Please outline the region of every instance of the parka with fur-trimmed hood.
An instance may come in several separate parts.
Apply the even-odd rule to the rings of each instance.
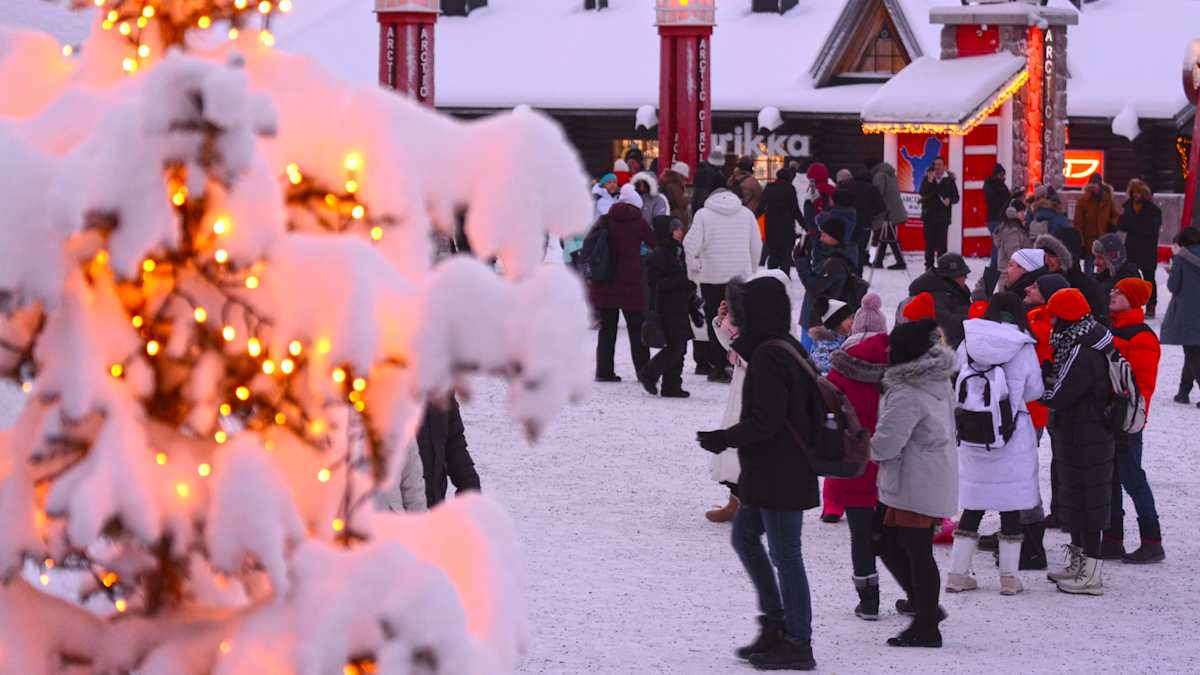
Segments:
[[[652,224],[657,216],[669,215],[670,206],[666,198],[659,191],[659,182],[652,172],[643,171],[633,175],[630,181],[641,196],[643,201],[642,212],[643,219],[648,223]]]

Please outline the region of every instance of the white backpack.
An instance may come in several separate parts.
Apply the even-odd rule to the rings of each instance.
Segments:
[[[1011,439],[1016,427],[1016,412],[1012,403],[1006,375],[1001,365],[986,367],[977,363],[968,355],[956,379],[957,400],[955,414],[957,435],[959,444],[984,448],[990,450],[1002,447]]]

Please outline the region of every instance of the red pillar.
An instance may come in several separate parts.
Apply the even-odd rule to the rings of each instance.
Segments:
[[[659,31],[661,39],[660,66],[659,139],[659,167],[664,170],[677,161],[687,163],[694,176],[698,163],[704,160],[711,149],[711,38],[713,27],[709,25],[660,26]]]
[[[436,10],[423,9],[402,11],[391,11],[393,7],[402,6],[409,7],[425,3],[390,0],[376,0],[377,19],[380,25],[379,80],[381,86],[395,90],[421,103],[433,107],[435,100],[435,65],[434,56],[435,26],[438,14]]]

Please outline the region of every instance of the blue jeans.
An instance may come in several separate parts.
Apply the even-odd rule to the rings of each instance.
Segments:
[[[996,268],[998,260],[998,251],[994,239],[991,248],[990,266]],[[986,222],[986,226],[989,233],[993,235],[1000,225],[1001,221],[998,220],[994,221],[990,221]]]
[[[1158,521],[1158,516],[1152,491],[1148,483],[1146,474],[1141,465],[1143,446],[1143,434],[1140,432],[1134,435],[1116,433],[1115,475],[1112,484],[1112,498],[1110,524],[1110,531],[1123,532],[1122,489],[1130,495],[1139,521]]]
[[[801,537],[804,511],[779,511],[743,504],[739,508],[733,523],[732,544],[756,590],[760,612],[769,620],[783,623],[787,636],[798,641],[809,641],[811,637],[811,619],[812,615],[810,592],[802,555]],[[765,532],[769,548],[770,558],[761,541]]]

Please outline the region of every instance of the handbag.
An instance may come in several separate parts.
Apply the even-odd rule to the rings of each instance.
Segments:
[[[651,307],[646,313],[641,329],[641,337],[643,345],[648,348],[659,349],[665,349],[667,341],[661,315],[657,309],[657,288],[655,295],[652,299]]]

